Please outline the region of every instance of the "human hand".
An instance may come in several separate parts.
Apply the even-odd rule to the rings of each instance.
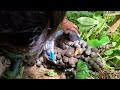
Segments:
[[[78,33],[78,29],[76,25],[70,21],[66,19],[65,19],[61,22],[61,26],[63,29],[64,33],[66,33],[67,35],[68,30],[74,31],[74,32]]]

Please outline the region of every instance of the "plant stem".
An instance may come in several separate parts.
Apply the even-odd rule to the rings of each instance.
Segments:
[[[117,57],[115,56],[112,57],[108,58],[110,57],[105,57],[104,60],[106,61]]]

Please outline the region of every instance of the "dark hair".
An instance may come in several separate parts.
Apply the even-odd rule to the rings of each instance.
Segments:
[[[29,44],[29,48],[30,48],[29,54],[36,53],[38,59],[39,54],[40,55],[43,50],[43,46],[44,46],[46,41],[56,30],[61,21],[64,19],[66,12],[67,11],[0,11],[0,33],[5,32],[5,33],[7,32],[18,33],[13,35],[12,34],[9,38],[7,35],[6,37],[9,42],[12,43],[15,41],[16,43],[20,45],[19,41],[22,44]],[[31,34],[26,34],[24,33],[28,33],[31,32]],[[12,38],[12,39],[10,42],[10,38],[11,36]],[[30,38],[30,42],[29,43],[25,43],[29,41]],[[23,38],[23,40],[21,39],[19,38]],[[31,38],[32,36],[32,40]]]

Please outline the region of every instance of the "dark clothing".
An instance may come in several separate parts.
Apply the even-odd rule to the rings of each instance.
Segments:
[[[46,22],[42,19],[44,18],[40,16],[43,14],[44,14],[44,13],[37,11],[0,11],[0,41],[1,41],[17,45],[28,45],[30,42],[30,38],[31,38],[36,35],[41,33],[41,31],[44,27],[43,28],[44,24],[43,22]],[[45,16],[43,16],[47,18],[49,17]]]

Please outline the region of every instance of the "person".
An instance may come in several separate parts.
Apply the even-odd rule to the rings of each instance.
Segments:
[[[25,55],[31,57],[35,56],[35,59],[38,59],[43,50],[43,48],[46,42],[53,33],[55,33],[56,30],[59,25],[60,24],[66,34],[67,32],[67,30],[71,30],[77,33],[77,26],[65,18],[66,14],[67,11],[0,11],[0,47],[0,51],[5,58],[10,59],[11,63],[9,69],[6,69],[3,75],[4,78],[9,78],[13,79],[14,78],[18,75],[20,66],[24,59],[25,59]]]
[[[64,31],[64,33],[67,33],[67,30],[70,30],[75,32],[78,33],[78,29],[77,25],[76,25],[72,22],[68,20],[67,20],[65,17],[61,23],[61,26]]]

